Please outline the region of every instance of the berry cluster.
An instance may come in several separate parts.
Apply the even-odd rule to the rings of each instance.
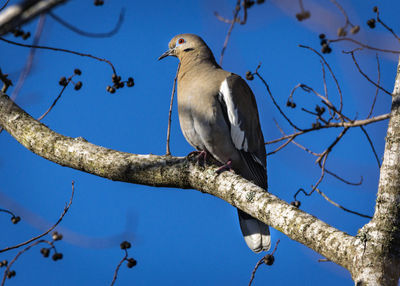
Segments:
[[[296,103],[290,100],[288,100],[286,104],[287,107],[296,108]]]
[[[252,7],[255,3],[260,4],[264,3],[266,1],[264,0],[259,0],[255,1],[251,0],[245,0],[244,3],[245,8],[247,9]]]
[[[60,260],[63,258],[63,254],[57,251],[54,246],[54,242],[57,241],[61,240],[63,237],[63,235],[62,234],[57,232],[58,231],[54,231],[52,234],[52,240],[54,241],[48,242],[51,246],[52,247],[46,248],[42,248],[41,247],[40,252],[44,258],[48,258],[50,254],[51,250],[54,250],[54,254],[52,255],[52,259],[55,261]]]
[[[15,270],[11,270],[10,272],[9,269],[6,273],[6,277],[9,279],[15,276],[16,274]],[[0,262],[0,267],[6,267],[8,265],[8,261],[6,260],[4,260]]]
[[[132,268],[137,265],[137,261],[133,258],[128,258],[124,259],[127,261],[127,266],[128,268]],[[127,241],[123,241],[120,245],[120,247],[121,249],[126,251],[127,249],[131,248],[131,243]]]
[[[131,77],[129,77],[127,81],[121,81],[121,76],[117,76],[116,74],[113,74],[112,77],[113,86],[107,86],[106,89],[109,93],[115,93],[116,89],[122,88],[125,86],[125,82],[127,87],[133,87],[134,85],[134,79]]]
[[[374,29],[376,26],[376,20],[373,18],[369,19],[367,22],[367,26],[368,24],[369,28]],[[374,6],[373,8],[373,12],[376,13],[380,12],[379,11],[377,6]]]
[[[82,73],[80,69],[76,68],[75,70],[74,68],[74,75],[69,77],[68,79],[64,76],[60,78],[59,83],[60,86],[66,87],[68,85],[71,80],[72,82],[72,77],[76,75],[80,76]],[[76,90],[80,90],[82,86],[82,82],[81,81],[77,81],[79,82],[74,83],[74,89]]]
[[[16,37],[20,37],[24,40],[27,40],[31,35],[30,31],[26,32],[19,28],[16,28],[12,30],[13,35]]]
[[[319,35],[320,43],[321,47],[322,45],[321,52],[325,54],[333,52],[332,51],[331,47],[330,47],[327,39],[326,38],[325,34],[321,34]]]

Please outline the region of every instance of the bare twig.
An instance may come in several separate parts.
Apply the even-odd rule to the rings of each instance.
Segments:
[[[234,13],[234,17],[230,24],[230,26],[227,33],[221,52],[219,63],[219,65],[222,65],[224,54],[228,44],[232,31],[236,21],[236,19],[240,10],[240,1],[242,0],[238,0],[236,6]]]
[[[0,12],[1,11],[8,5],[9,1],[10,0],[6,0],[6,1],[2,7],[0,8]]]
[[[55,247],[53,243],[43,239],[35,242],[25,248],[19,252],[17,254],[8,264],[7,267],[4,272],[1,284],[1,286],[4,286],[7,275],[11,268],[11,267],[21,255],[33,247],[41,243],[45,243],[49,244],[55,251]]]
[[[379,156],[378,156],[372,141],[369,135],[364,127],[365,126],[360,126],[360,127],[362,131],[365,135],[370,145],[372,151],[377,162],[378,166],[379,170],[381,166],[381,165],[380,161]]]
[[[34,55],[35,57],[36,48],[32,47],[30,50],[28,58],[26,62],[23,70],[20,74],[16,85],[12,93],[11,98],[11,99],[15,101],[16,97],[18,96],[19,92],[23,85],[30,72],[33,65]],[[32,45],[35,46],[38,44],[44,27],[45,19],[45,14],[41,14],[37,25]]]
[[[322,196],[330,203],[335,206],[345,211],[362,217],[372,219],[372,217],[368,215],[363,214],[346,208],[335,202],[325,195],[320,189],[316,188],[316,191]]]
[[[59,94],[48,109],[36,120],[41,121],[53,108],[61,97],[66,88],[70,82],[72,78],[72,76],[70,76],[67,80],[66,84],[65,84]]]
[[[179,62],[178,67],[176,73],[176,75],[174,79],[172,92],[171,96],[169,113],[168,122],[167,134],[166,149],[166,155],[171,155],[170,148],[170,138],[171,122],[172,110],[176,85],[177,80],[180,67],[180,63]]]
[[[400,43],[400,37],[395,33],[393,29],[388,26],[380,19],[379,14],[379,9],[378,7],[374,7],[376,8],[376,18],[377,22],[378,22],[391,33],[392,33],[392,34]]]
[[[339,95],[340,99],[340,103],[339,112],[341,112],[343,107],[343,97],[341,89],[338,81],[333,71],[328,63],[323,56],[319,52],[312,48],[308,46],[303,45],[299,45],[299,47],[311,50],[312,51],[321,58],[321,59],[327,67],[336,85]],[[326,98],[328,98],[327,95]]]
[[[269,86],[262,76],[259,74],[258,70],[260,66],[259,64],[254,74],[258,76],[259,78],[263,83],[267,90],[269,95],[275,106],[281,114],[287,121],[291,126],[297,130],[303,131],[301,130],[304,130],[300,128],[295,125],[286,115],[282,110],[276,101],[271,92]]]
[[[40,235],[39,235],[24,242],[13,246],[7,247],[3,249],[0,250],[0,253],[21,247],[41,238],[51,232],[62,220],[68,211],[72,203],[73,198],[74,194],[74,181],[72,181],[72,191],[70,199],[68,204],[65,206],[63,211],[60,217],[56,223],[46,231]]]
[[[376,86],[376,90],[375,94],[371,107],[369,114],[368,114],[367,118],[370,118],[372,116],[373,110],[374,109],[377,98],[379,92],[379,88],[377,87]],[[380,69],[380,63],[379,59],[378,54],[376,54],[377,66],[377,71],[378,75],[377,84],[380,85],[380,76],[381,78]]]
[[[358,70],[360,74],[364,76],[367,80],[375,86],[380,89],[387,94],[391,96],[392,96],[392,93],[388,91],[384,88],[378,84],[376,83],[368,77],[368,75],[363,72],[358,63],[358,62],[355,57],[354,52],[361,49],[354,49],[356,50],[348,51],[343,51],[343,53],[348,54],[350,54],[354,63]],[[378,64],[379,66],[379,63]]]
[[[113,286],[115,284],[119,270],[122,264],[126,259],[127,261],[128,253],[126,249],[124,249],[125,253],[124,257],[121,259],[116,268],[114,272],[113,279],[110,285]]]
[[[254,279],[256,272],[261,264],[266,263],[267,256],[268,257],[273,257],[274,254],[277,249],[277,247],[280,241],[279,238],[275,245],[274,249],[271,254],[267,254],[257,262],[252,272],[252,274],[248,285],[251,286],[252,283]]]
[[[303,134],[314,131],[322,129],[330,128],[349,127],[355,127],[364,126],[373,123],[388,119],[390,118],[390,113],[386,113],[388,114],[384,114],[374,117],[361,120],[356,120],[348,122],[347,121],[341,122],[332,122],[328,124],[312,128],[302,130],[292,134],[280,137],[280,138],[269,141],[268,141],[264,144],[270,144],[279,142],[283,140],[288,139],[292,137],[296,137]]]
[[[119,30],[123,22],[124,18],[125,11],[123,8],[120,13],[118,21],[112,30],[105,32],[99,33],[89,32],[82,30],[77,27],[76,27],[64,20],[60,17],[56,15],[52,12],[48,12],[49,16],[50,16],[55,20],[65,27],[78,34],[83,36],[97,38],[101,38],[110,37],[117,33]]]
[[[327,40],[329,42],[327,43],[332,43],[336,42],[345,41],[351,42],[355,44],[364,48],[376,51],[383,52],[387,53],[400,54],[400,51],[385,49],[373,47],[358,41],[351,38],[339,38],[335,39],[331,39]]]
[[[102,58],[97,57],[90,54],[82,53],[74,51],[61,48],[57,48],[44,46],[37,46],[19,43],[0,37],[0,41],[1,40],[10,44],[11,44],[24,47],[34,48],[50,50],[55,51],[68,53],[84,57],[88,57],[99,61],[107,63],[112,69],[114,74],[117,74],[116,70],[113,65],[109,60]]]

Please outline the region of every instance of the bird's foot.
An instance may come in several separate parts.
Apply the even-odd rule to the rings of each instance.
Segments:
[[[232,165],[231,167],[232,162],[233,161],[229,160],[227,162],[216,170],[216,173],[219,174],[225,171],[229,171],[232,170]]]
[[[197,157],[196,158],[197,163],[201,165],[201,166],[205,166],[204,165],[207,159],[208,155],[207,151],[201,150],[203,151],[194,151],[190,152],[187,156],[189,158],[193,156]]]

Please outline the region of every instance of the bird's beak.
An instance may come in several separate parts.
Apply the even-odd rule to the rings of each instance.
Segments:
[[[159,60],[160,60],[168,56],[174,55],[174,49],[170,49],[168,50],[161,55],[158,59]]]

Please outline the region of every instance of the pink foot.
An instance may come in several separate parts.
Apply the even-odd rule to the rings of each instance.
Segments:
[[[199,164],[204,165],[207,159],[208,155],[207,151],[201,150],[203,151],[193,151],[188,154],[187,157],[196,156],[196,159]]]
[[[231,167],[232,162],[233,161],[229,160],[226,162],[227,163],[223,165],[216,170],[217,174],[219,174],[225,171],[229,171],[232,170],[232,165]]]

